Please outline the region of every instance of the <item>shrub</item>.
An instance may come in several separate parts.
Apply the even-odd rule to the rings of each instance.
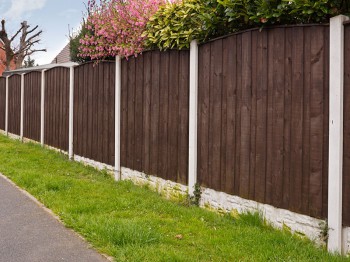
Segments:
[[[94,60],[118,55],[127,57],[132,55],[136,55],[144,50],[144,38],[142,34],[146,26],[148,20],[158,9],[160,5],[163,5],[165,0],[132,0],[128,1],[114,0],[101,0],[100,4],[96,4],[94,0],[88,3],[90,12],[85,26],[88,32],[80,41],[79,56],[84,58],[88,57]]]
[[[256,27],[261,27],[265,25],[313,23],[318,23],[327,22],[330,17],[341,13],[346,14],[350,13],[350,3],[346,0],[184,0],[178,3],[168,4],[160,8],[150,19],[147,25],[144,36],[147,36],[146,43],[147,47],[159,47],[160,49],[175,48],[183,48],[188,47],[190,42],[195,39],[201,42],[220,36],[244,29]]]
[[[209,1],[197,0],[189,0],[166,4],[165,6],[161,6],[154,16],[152,16],[147,24],[146,30],[143,36],[147,37],[146,40],[146,45],[150,48],[157,47],[161,49],[174,48],[188,48],[190,43],[193,39],[197,39],[203,41],[226,33],[230,25],[225,17],[223,8],[217,4],[216,0]]]

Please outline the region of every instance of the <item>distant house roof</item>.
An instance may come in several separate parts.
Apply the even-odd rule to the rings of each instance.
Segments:
[[[71,62],[70,55],[70,44],[68,43],[60,52],[53,60],[51,63],[52,64],[59,64],[64,63]]]

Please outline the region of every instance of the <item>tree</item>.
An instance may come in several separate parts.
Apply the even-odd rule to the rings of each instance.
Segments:
[[[35,65],[35,61],[36,60],[32,59],[31,58],[29,55],[25,61],[24,59],[24,63],[23,67],[26,68],[34,67]]]
[[[29,30],[30,26],[26,21],[21,22],[21,26],[14,35],[10,37],[7,32],[5,26],[5,20],[1,20],[1,25],[0,38],[4,44],[1,48],[5,51],[6,57],[6,70],[9,70],[11,62],[14,61],[16,65],[16,68],[21,68],[23,64],[24,59],[29,56],[36,52],[46,52],[46,49],[35,49],[34,46],[40,42],[40,35],[42,34],[42,30],[37,31],[38,29],[38,24],[32,29]],[[19,41],[16,45],[15,41],[19,36]]]
[[[83,21],[80,29],[81,30],[70,33],[69,34],[69,40],[70,46],[69,44],[70,50],[70,57],[72,62],[82,63],[87,62],[92,60],[88,57],[82,57],[78,54],[80,53],[79,51],[80,41],[83,37],[89,33],[93,33],[91,32],[89,32],[85,25],[86,25],[86,23],[84,19]]]

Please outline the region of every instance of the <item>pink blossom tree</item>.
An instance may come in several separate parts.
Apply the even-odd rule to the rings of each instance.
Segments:
[[[81,57],[88,57],[94,60],[99,60],[107,57],[119,55],[124,57],[128,57],[134,55],[136,56],[144,50],[144,37],[142,35],[150,18],[158,9],[162,5],[166,3],[166,0],[101,0],[100,4],[96,4],[96,0],[90,0],[88,3],[89,14],[85,26],[88,32],[80,41],[80,45],[79,49]]]

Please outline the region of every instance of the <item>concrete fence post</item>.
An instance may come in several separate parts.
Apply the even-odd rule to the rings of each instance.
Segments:
[[[193,40],[190,45],[190,63],[189,98],[189,158],[188,181],[188,185],[189,195],[192,196],[194,195],[195,187],[197,180],[197,122],[198,100],[198,44],[196,40]]]
[[[330,19],[330,77],[329,88],[330,92],[329,97],[329,160],[328,183],[328,225],[329,229],[328,248],[329,252],[342,252],[342,200],[343,156],[343,99],[344,77],[344,21],[348,20],[348,17],[341,15]]]
[[[122,176],[121,171],[120,154],[121,142],[121,137],[120,139],[121,130],[120,132],[121,126],[121,58],[120,56],[116,56],[115,73],[115,180],[120,181]]]
[[[120,132],[121,126],[121,60],[120,56],[116,56],[115,73],[115,180],[120,181],[122,176],[121,172],[120,153],[121,144],[120,142],[121,140],[120,136],[121,130]]]
[[[21,97],[20,104],[21,102],[20,119],[20,140],[23,141],[24,125],[24,75],[26,74],[21,74]]]
[[[40,142],[43,147],[44,145],[44,141],[45,123],[45,71],[47,70],[43,70],[41,74],[41,125],[40,138]]]
[[[69,150],[68,148],[69,159],[71,159],[72,160],[74,156],[73,149],[73,128],[74,120],[73,122],[74,112],[74,68],[72,65],[70,68],[70,76],[69,95]]]
[[[9,104],[8,102],[9,94],[8,96],[9,90],[9,76],[7,76],[6,79],[6,86],[5,103],[5,132],[8,137],[8,108]]]

